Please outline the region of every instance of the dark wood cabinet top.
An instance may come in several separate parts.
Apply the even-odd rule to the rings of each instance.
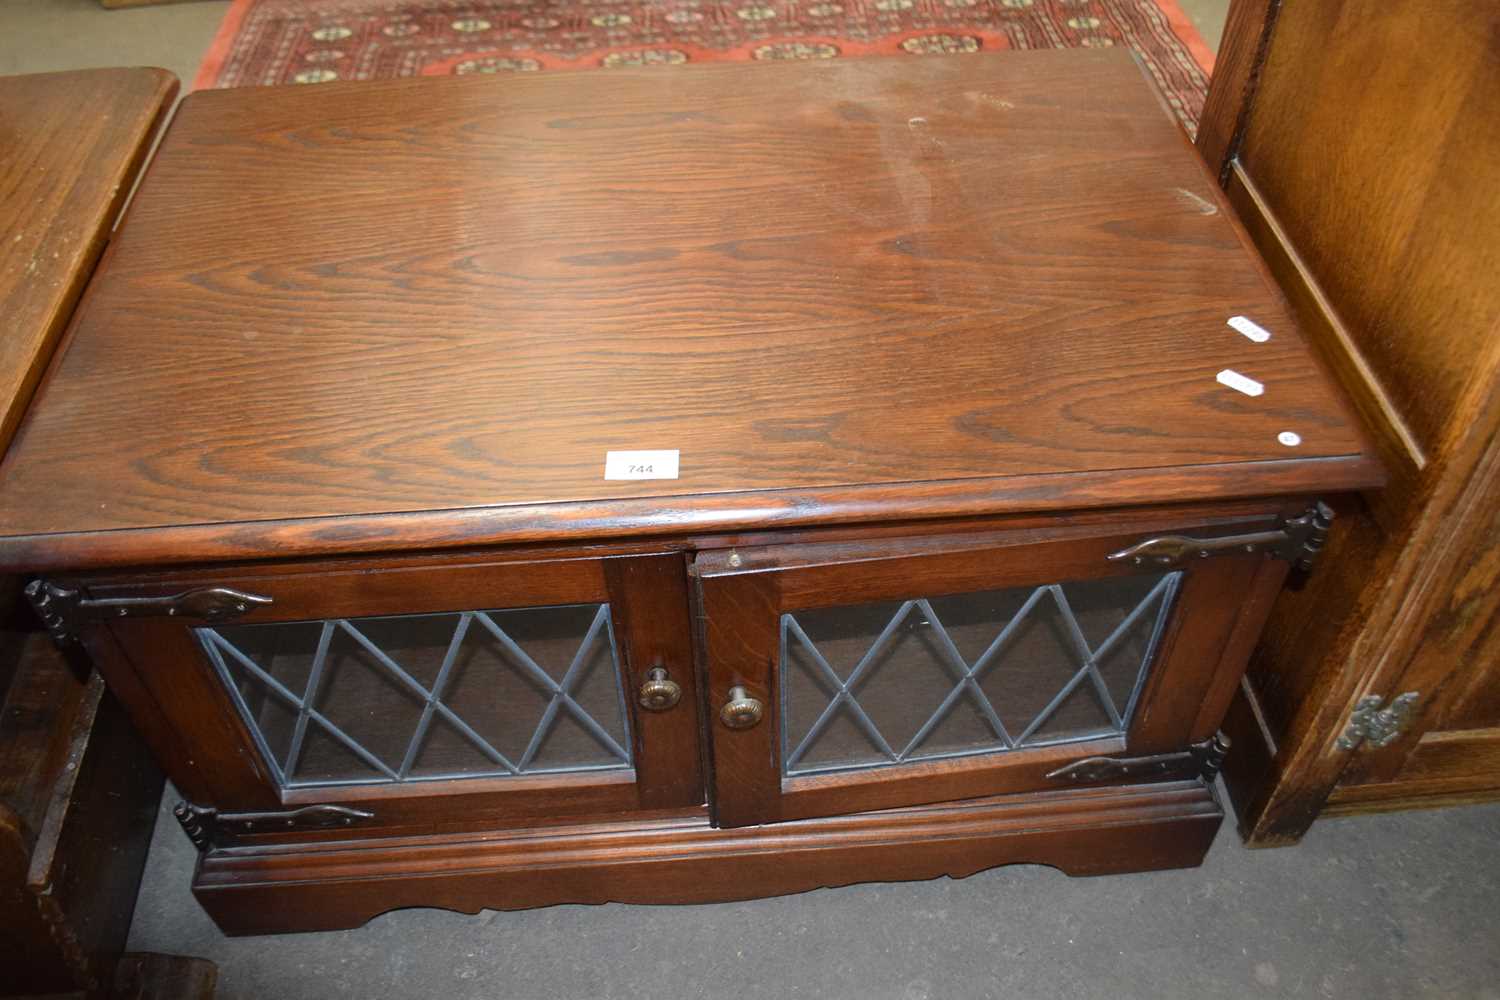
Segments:
[[[1380,471],[1204,168],[1134,63],[1119,53],[1058,52],[423,80],[195,93],[186,99],[81,307],[69,340],[0,473],[0,565],[30,568],[212,559],[1152,503],[1372,486]],[[678,449],[680,479],[606,481],[609,450]],[[1228,368],[1265,386],[1253,397],[1215,381]],[[1243,314],[1273,333],[1258,344],[1225,324]]]
[[[5,449],[37,385],[139,169],[163,113],[177,90],[177,79],[162,69],[96,70],[0,77],[0,453]]]

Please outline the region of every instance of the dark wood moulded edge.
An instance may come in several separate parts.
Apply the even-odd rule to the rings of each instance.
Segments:
[[[344,929],[360,925],[381,913],[408,906],[434,906],[472,913],[484,908],[519,909],[566,903],[696,903],[757,898],[862,882],[961,877],[1007,863],[1043,863],[1075,876],[1193,866],[1202,862],[1224,815],[1212,791],[1198,780],[1036,793],[724,830],[714,828],[702,817],[642,821],[638,819],[537,831],[221,849],[203,855],[194,879],[194,895],[227,934]]]
[[[447,549],[492,544],[582,541],[994,515],[1244,498],[1299,493],[1332,493],[1375,488],[1386,482],[1380,461],[1363,453],[1343,456],[904,483],[490,506],[485,507],[23,535],[0,538],[0,572],[68,571],[239,560],[280,559],[403,550]]]

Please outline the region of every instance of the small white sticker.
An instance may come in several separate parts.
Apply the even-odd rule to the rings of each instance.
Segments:
[[[1263,343],[1271,339],[1271,333],[1248,318],[1242,315],[1236,315],[1227,320],[1228,325],[1256,343]]]
[[[1259,382],[1231,369],[1224,369],[1217,374],[1216,380],[1223,385],[1250,396],[1255,397],[1262,395],[1265,387]]]
[[[1297,433],[1290,431],[1283,431],[1278,434],[1277,439],[1282,445],[1289,447],[1297,447],[1302,443],[1302,439]]]
[[[607,451],[604,479],[609,480],[632,480],[677,479],[679,474],[679,450],[663,450]]]

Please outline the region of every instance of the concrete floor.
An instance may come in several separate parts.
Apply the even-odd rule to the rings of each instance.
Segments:
[[[96,0],[0,0],[0,75],[118,66],[157,66],[173,71],[185,85],[190,83],[230,3],[224,0],[104,10]]]
[[[980,997],[1161,997],[1500,998],[1500,805],[1323,822],[1296,848],[1251,853],[1227,826],[1201,870],[1074,880],[1046,868],[1015,867],[955,880],[859,886],[747,903],[687,907],[573,906],[473,917],[426,909],[390,913],[353,932],[226,940],[199,909],[187,890],[195,854],[166,811],[158,828],[131,933],[131,948],[208,957],[220,964],[220,997],[289,1000],[351,996],[570,998],[816,997],[907,1000]],[[162,65],[189,81],[228,3],[203,2],[105,12],[92,0],[0,0],[0,74],[111,65]],[[1227,0],[1181,0],[1212,46],[1220,37]]]
[[[1225,25],[1230,0],[1178,0],[1178,4],[1191,20],[1210,48],[1217,50]]]

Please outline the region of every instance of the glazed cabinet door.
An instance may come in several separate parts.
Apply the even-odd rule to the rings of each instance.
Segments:
[[[314,805],[305,822],[353,817],[359,826],[389,829],[488,825],[699,805],[704,801],[683,555],[667,553],[613,557],[399,561],[384,564],[213,572],[80,588],[72,600],[89,623],[83,635],[95,660],[153,742],[181,790],[197,805],[230,814],[284,811]]]
[[[713,756],[714,814],[719,825],[736,826],[1098,782],[1184,775],[1208,748],[1273,597],[1288,570],[1281,513],[1259,517],[1210,517],[960,535],[737,549],[700,554],[695,564]],[[1123,769],[1093,759],[1169,755],[1168,763]],[[1211,559],[1192,548],[1204,541]]]

